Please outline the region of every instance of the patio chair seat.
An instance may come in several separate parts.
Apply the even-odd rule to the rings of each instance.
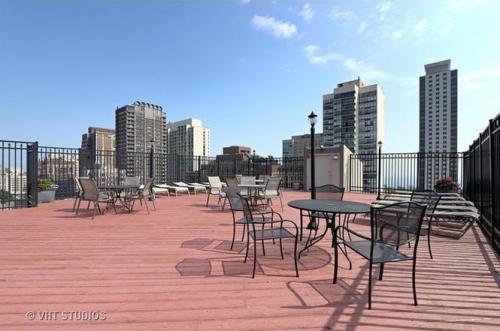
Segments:
[[[293,234],[290,231],[285,228],[277,228],[275,229],[267,229],[261,230],[249,231],[250,236],[255,240],[262,240],[279,239],[294,238],[297,236]]]
[[[272,218],[268,217],[256,217],[253,221],[253,223],[264,223],[272,221]],[[247,224],[251,223],[244,217],[237,220],[234,222],[237,224]]]
[[[375,243],[373,253],[373,263],[392,262],[397,261],[412,260],[412,258],[401,252],[397,250],[393,247],[382,243]],[[365,240],[361,240],[357,241],[344,241],[345,245],[347,246],[365,258],[370,260],[371,241]]]

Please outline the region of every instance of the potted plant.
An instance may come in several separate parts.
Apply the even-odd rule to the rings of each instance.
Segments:
[[[446,193],[457,192],[459,188],[459,187],[458,183],[454,181],[451,177],[444,177],[436,182],[434,186],[435,190],[440,193]]]
[[[13,196],[8,191],[4,190],[0,190],[0,203],[2,207],[3,208],[4,208],[6,203],[10,203],[10,202],[13,198]]]
[[[54,184],[51,180],[46,178],[47,179],[39,179],[37,183],[37,187],[38,191],[37,194],[38,198],[38,202],[50,202],[55,200],[55,193],[58,187],[58,186]]]

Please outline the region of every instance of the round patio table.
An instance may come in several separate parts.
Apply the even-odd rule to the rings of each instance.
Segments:
[[[121,205],[125,207],[130,213],[130,208],[126,202],[121,199],[121,193],[124,191],[137,190],[141,187],[137,185],[103,185],[98,187],[101,190],[113,191],[115,194],[115,198],[114,202],[115,202],[119,201]]]
[[[296,209],[308,211],[310,215],[314,215],[314,213],[322,215],[322,217],[318,217],[317,220],[324,219],[326,223],[325,231],[318,236],[316,236],[318,227],[315,223],[316,221],[316,217],[312,216],[311,224],[309,227],[311,231],[304,247],[299,253],[299,259],[303,252],[307,250],[318,242],[324,238],[330,228],[333,237],[333,233],[335,230],[335,220],[337,214],[347,216],[352,215],[369,213],[371,206],[365,203],[346,201],[333,200],[315,199],[314,200],[309,199],[305,200],[293,200],[288,203],[289,206]],[[314,238],[310,238],[313,228],[316,230]],[[343,252],[346,257],[347,257],[347,253]]]

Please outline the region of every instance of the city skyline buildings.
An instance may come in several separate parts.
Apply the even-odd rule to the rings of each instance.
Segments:
[[[201,156],[205,157],[210,156],[210,129],[203,126],[203,123],[200,119],[190,118],[178,121],[167,123],[167,154],[187,156],[189,157],[196,156]]]
[[[451,61],[450,59],[424,65],[425,71],[425,75],[419,77],[419,152],[424,154],[431,153],[457,153],[457,104],[458,98],[457,93],[458,77],[458,73],[457,69],[451,70]],[[432,188],[437,180],[447,176],[457,180],[458,171],[456,159],[443,158],[433,160],[421,161],[419,164],[419,187],[425,189]]]
[[[237,1],[202,5],[198,2],[155,2],[118,4],[97,2],[64,3],[6,1],[0,4],[0,33],[5,46],[0,55],[0,93],[2,98],[0,131],[6,139],[41,142],[50,146],[79,146],[81,133],[91,124],[113,128],[114,118],[106,111],[131,100],[149,100],[169,107],[168,117],[178,119],[189,117],[201,118],[213,131],[212,148],[216,152],[228,143],[226,137],[239,137],[235,143],[252,145],[261,154],[281,154],[281,140],[293,133],[307,133],[307,114],[322,107],[317,91],[329,91],[333,84],[360,76],[369,84],[376,82],[383,86],[386,97],[386,132],[384,152],[417,152],[418,146],[418,78],[422,73],[422,64],[452,57],[454,66],[460,69],[460,92],[458,150],[464,151],[488,118],[493,118],[500,106],[500,101],[493,97],[498,80],[500,46],[492,43],[500,23],[494,17],[500,6],[496,1],[443,1],[428,3],[393,1],[391,7],[384,15],[378,14],[377,2],[311,2],[311,8],[316,14],[310,22],[303,22],[298,3],[252,1],[245,6]],[[268,32],[255,29],[251,22],[254,15],[267,15],[297,27],[297,35],[279,38]],[[125,23],[135,17],[139,11],[148,23],[138,27]],[[267,132],[265,140],[254,133],[264,126]],[[231,52],[221,52],[217,45],[233,45]],[[137,45],[130,51],[115,54],[125,45]],[[244,126],[226,126],[227,121],[248,123]],[[159,47],[156,52],[140,52],[152,45]],[[352,12],[351,16],[331,16],[335,8],[335,13]],[[37,125],[26,131],[26,118]],[[358,33],[361,21],[370,27]],[[472,39],[476,47],[462,47]],[[286,117],[286,125],[272,125],[280,122]],[[263,121],[250,122],[257,117]],[[60,23],[68,28],[60,30]]]

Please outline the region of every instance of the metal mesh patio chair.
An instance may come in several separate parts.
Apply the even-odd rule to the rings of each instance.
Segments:
[[[337,280],[338,268],[338,255],[339,245],[342,244],[369,261],[368,300],[368,306],[371,310],[371,298],[372,274],[373,264],[380,264],[380,269],[379,280],[383,279],[384,264],[390,262],[413,261],[412,270],[412,281],[414,304],[417,305],[416,283],[415,279],[416,269],[417,250],[423,218],[426,210],[426,206],[411,202],[401,202],[379,208],[371,207],[371,237],[360,234],[343,226],[336,227],[334,233],[334,270],[333,283],[335,284]],[[409,252],[403,252],[398,249],[410,241],[414,241],[414,245],[413,249],[409,248]],[[347,231],[359,239],[353,240],[347,240],[339,234],[344,231]]]
[[[264,190],[259,194],[259,198],[265,200],[268,205],[272,204],[272,199],[275,198],[279,198],[282,212],[283,210],[283,206],[280,188],[281,186],[281,178],[279,177],[268,177],[265,186]]]
[[[432,260],[433,258],[431,247],[431,243],[432,221],[433,215],[442,197],[434,190],[425,190],[423,191],[413,191],[411,195],[410,201],[425,205],[427,206],[425,218],[427,225],[423,227],[422,235],[427,235],[427,239],[429,255]]]
[[[242,242],[244,239],[248,223],[246,217],[237,218],[237,213],[243,213],[243,208],[240,196],[241,196],[237,188],[229,187],[225,191],[232,215],[233,221],[233,233],[231,247],[230,249],[232,250],[234,245],[236,230],[236,225],[243,225]],[[254,217],[254,222],[259,223],[263,223],[267,221],[271,221],[272,217],[266,217],[266,213],[267,214],[271,213],[272,216],[271,210],[267,209],[265,210],[263,209],[257,210],[253,207]]]
[[[221,181],[219,177],[217,176],[208,176],[208,179],[210,187],[207,193],[207,197],[206,206],[208,206],[210,197],[212,195],[217,195],[218,197],[218,204],[220,204],[221,199],[224,199],[224,204],[226,196],[222,189],[223,186]]]
[[[92,219],[94,219],[97,211],[101,212],[99,204],[105,202],[107,207],[110,203],[112,205],[116,214],[115,198],[111,195],[100,192],[95,182],[91,178],[80,177],[79,180],[82,189],[82,193],[77,204],[76,209],[75,215],[78,215],[79,210],[81,201],[88,201],[89,203],[93,203],[94,207]]]
[[[294,239],[295,241],[293,254],[294,258],[296,276],[299,277],[297,261],[297,248],[298,232],[297,227],[294,222],[288,220],[284,220],[280,214],[271,210],[269,210],[266,214],[271,216],[271,220],[263,222],[259,220],[265,215],[259,212],[258,216],[256,215],[249,200],[249,198],[239,195],[245,220],[247,224],[248,231],[247,236],[247,244],[246,253],[244,261],[246,263],[249,254],[250,238],[253,240],[253,248],[254,260],[252,278],[254,278],[256,269],[257,259],[257,241],[262,241],[263,255],[265,255],[264,245],[264,241],[269,240],[279,240],[281,258],[284,259],[282,243],[282,239]],[[270,224],[271,228],[265,228]]]
[[[140,184],[140,177],[138,176],[128,176],[124,178],[123,185],[128,185],[139,186]]]
[[[75,182],[77,190],[76,194],[75,199],[72,210],[75,211],[77,203],[78,203],[83,193],[83,190],[79,180],[79,178],[86,178],[88,179],[90,177],[75,177]]]
[[[321,200],[331,200],[342,201],[344,196],[345,188],[341,187],[331,184],[328,184],[316,187],[316,199]],[[309,217],[310,221],[306,229],[317,231],[318,229],[318,223],[311,220],[314,218],[324,218],[324,215],[321,213],[311,213],[301,210],[300,213],[300,239],[302,242],[303,232],[303,216]],[[344,224],[345,226],[348,222],[345,215],[344,220]],[[309,236],[310,238],[311,233],[310,231]]]
[[[152,192],[152,187],[154,179],[152,178],[148,178],[145,183],[143,188],[139,190],[130,190],[126,192],[126,201],[129,206],[129,211],[132,212],[136,201],[140,201],[142,206],[143,201],[146,208],[148,215],[150,213],[147,201],[151,201],[151,202],[155,211],[156,209],[154,201],[154,196]]]

